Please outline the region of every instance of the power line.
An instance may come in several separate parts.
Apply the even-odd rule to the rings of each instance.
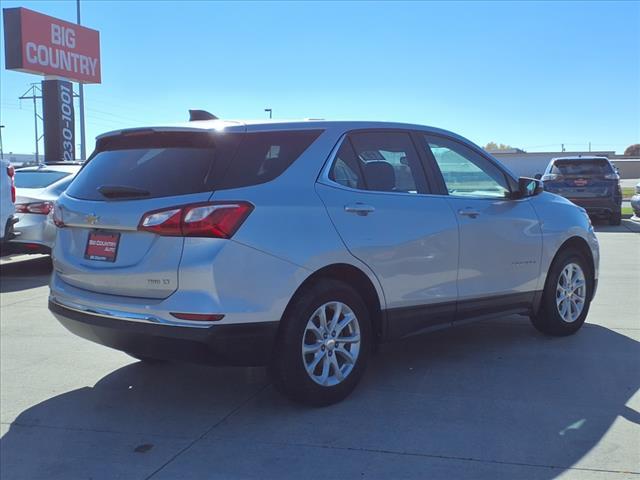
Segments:
[[[35,138],[35,159],[37,164],[40,164],[39,157],[39,141],[42,136],[38,136],[38,118],[42,121],[42,117],[38,114],[37,108],[37,104],[36,99],[42,99],[42,92],[40,88],[35,82],[23,95],[19,97],[19,100],[33,99],[34,118]],[[29,92],[32,94],[28,96]],[[36,95],[39,93],[41,95]]]

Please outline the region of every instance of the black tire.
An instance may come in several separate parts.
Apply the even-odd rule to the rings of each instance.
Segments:
[[[609,223],[610,225],[614,225],[616,226],[621,225],[621,220],[622,218],[621,211],[619,210],[612,213],[609,219]]]
[[[579,330],[585,321],[589,310],[594,285],[593,270],[587,258],[577,250],[567,249],[558,253],[549,270],[545,284],[539,311],[530,317],[534,327],[544,334],[554,336],[565,336],[573,334]],[[572,323],[564,321],[556,304],[556,291],[559,278],[564,268],[572,262],[580,266],[585,276],[586,290],[586,298],[582,312]]]
[[[338,280],[326,279],[317,282],[297,295],[287,309],[282,318],[270,371],[276,389],[295,402],[313,406],[324,406],[336,403],[347,397],[354,389],[364,374],[372,348],[373,338],[369,312],[360,295],[349,285]],[[349,307],[356,316],[360,331],[360,349],[352,370],[341,382],[333,386],[323,386],[312,380],[306,370],[302,355],[302,344],[307,323],[317,309],[328,302],[341,302]]]

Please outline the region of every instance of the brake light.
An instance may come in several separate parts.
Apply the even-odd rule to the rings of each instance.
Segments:
[[[205,237],[229,239],[235,233],[254,208],[252,204],[241,201],[239,202],[216,202],[200,204],[194,204],[147,212],[142,218],[137,229],[155,233],[162,236]]]
[[[44,201],[46,202],[39,202],[20,204],[16,204],[15,208],[17,213],[30,214],[38,214],[47,215],[53,210],[53,206],[50,202]]]
[[[56,227],[60,228],[64,228],[66,225],[64,224],[63,217],[62,207],[58,204],[57,203],[53,205],[52,206],[52,220]]]
[[[12,203],[15,203],[16,199],[16,190],[14,178],[15,176],[15,171],[14,167],[10,165],[10,166],[7,167],[7,174],[10,178],[11,182],[11,193]]]

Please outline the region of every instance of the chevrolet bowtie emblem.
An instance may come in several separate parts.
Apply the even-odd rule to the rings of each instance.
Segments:
[[[91,214],[86,216],[86,220],[90,225],[94,225],[97,224],[100,217],[95,215],[96,214]]]

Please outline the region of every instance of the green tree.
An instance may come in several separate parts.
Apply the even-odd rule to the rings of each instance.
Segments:
[[[509,145],[505,144],[498,144],[494,142],[490,142],[483,148],[486,150],[491,151],[502,150],[506,150],[513,149],[513,147]]]

